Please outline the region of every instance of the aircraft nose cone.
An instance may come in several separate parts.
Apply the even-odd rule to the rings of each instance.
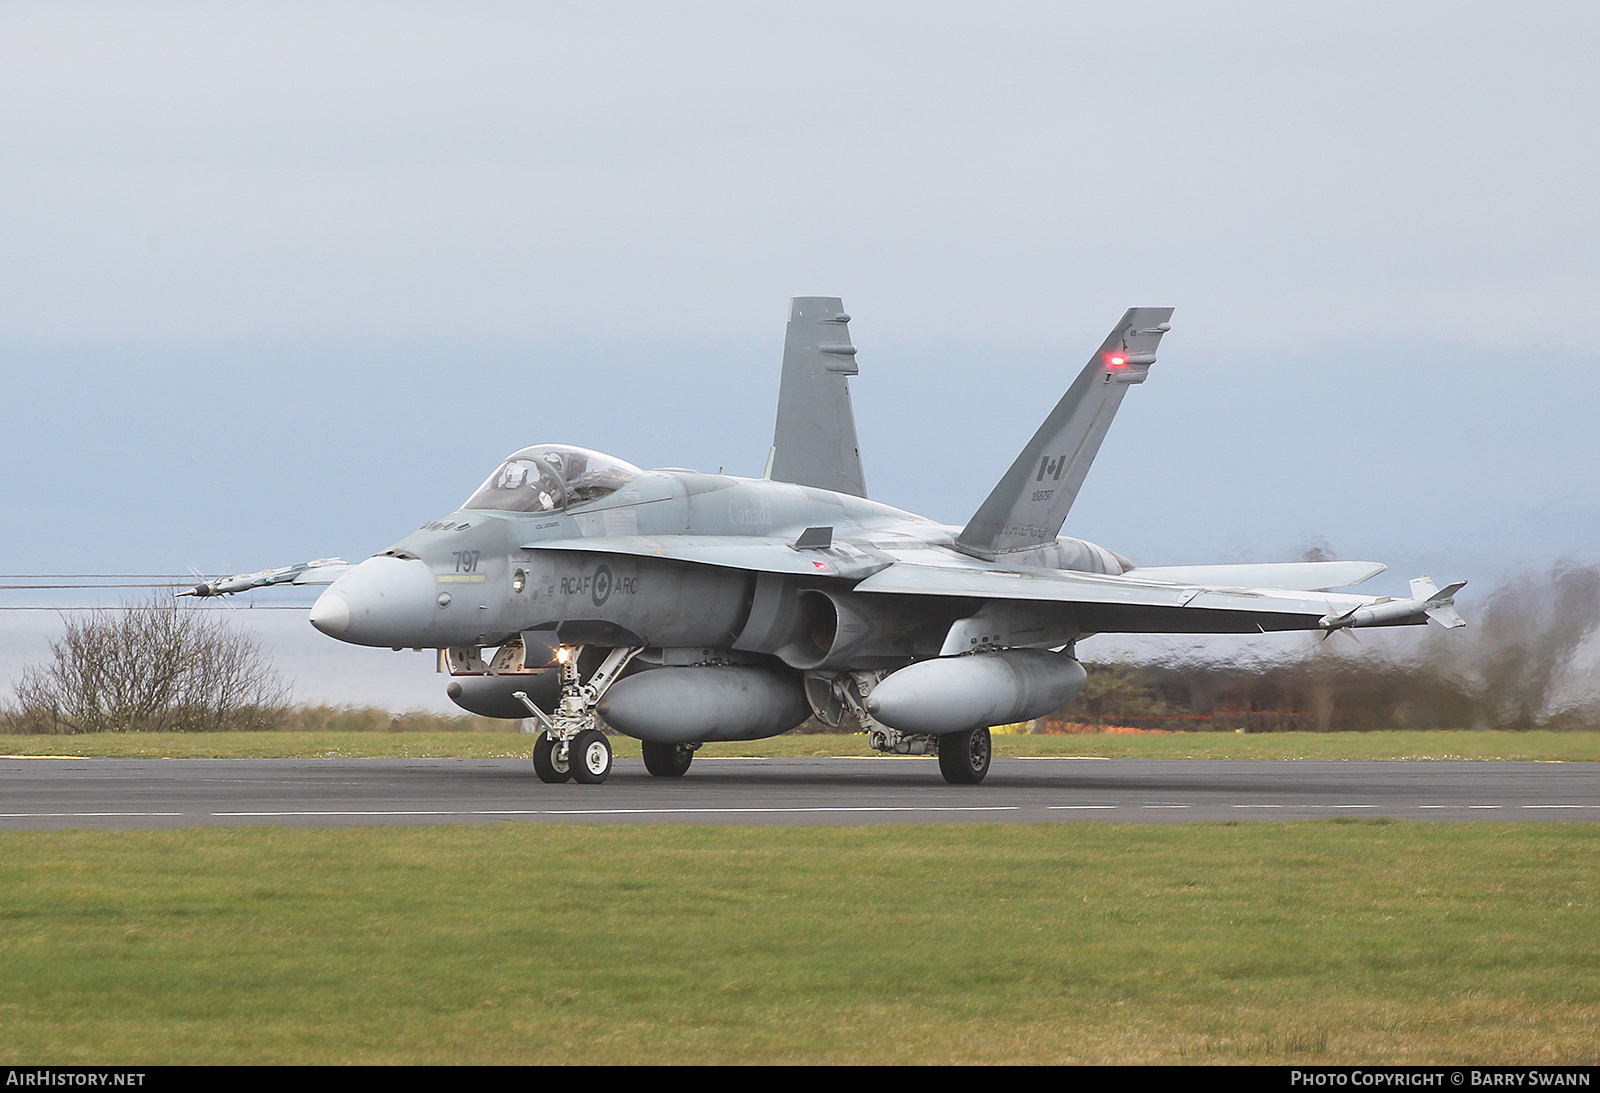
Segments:
[[[309,619],[312,626],[328,636],[338,638],[348,630],[351,617],[348,603],[340,596],[330,591],[322,594],[311,608]]]
[[[311,624],[323,633],[349,643],[381,647],[430,646],[435,619],[441,612],[435,578],[425,563],[416,559],[381,555],[365,561],[341,577],[317,600],[310,615]]]

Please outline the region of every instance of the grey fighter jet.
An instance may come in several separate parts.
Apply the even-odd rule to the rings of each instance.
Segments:
[[[1403,600],[1332,593],[1381,573],[1384,565],[1357,561],[1143,567],[1104,547],[1059,534],[1117,409],[1130,388],[1146,381],[1172,309],[1134,307],[1123,316],[964,528],[946,526],[867,498],[847,383],[858,370],[840,299],[807,296],[791,302],[773,446],[762,479],[670,469],[645,470],[610,455],[562,443],[536,444],[511,454],[459,508],[355,566],[333,559],[203,583],[186,595],[210,596],[281,583],[329,585],[309,612],[312,626],[338,640],[369,646],[438,649],[450,697],[467,710],[537,726],[532,765],[545,782],[602,783],[613,765],[602,723],[641,740],[648,771],[664,778],[684,775],[700,743],[777,736],[813,716],[835,728],[852,715],[882,752],[937,755],[946,781],[977,784],[990,767],[990,727],[1038,717],[1072,700],[1086,682],[1074,643],[1094,633],[1249,633],[1423,624],[1465,625],[1451,604],[1463,581],[1440,589],[1424,576]]]

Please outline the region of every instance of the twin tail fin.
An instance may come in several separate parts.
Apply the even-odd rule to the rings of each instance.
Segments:
[[[858,373],[848,327],[850,316],[844,312],[840,298],[824,297],[794,297],[787,327],[774,438],[765,473],[766,478],[863,497],[867,496],[847,378]]]
[[[987,559],[1053,542],[1058,536],[1127,389],[1145,379],[1163,334],[1168,330],[1173,308],[1135,308],[1128,310],[957,538],[956,546],[965,553]]]

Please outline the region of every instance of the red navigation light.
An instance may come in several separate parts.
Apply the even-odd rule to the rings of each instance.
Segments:
[[[1119,370],[1127,367],[1127,358],[1119,354],[1112,354],[1107,359],[1108,367],[1114,370]]]

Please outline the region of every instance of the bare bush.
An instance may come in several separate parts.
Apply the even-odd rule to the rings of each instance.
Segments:
[[[236,630],[219,613],[179,607],[174,600],[156,600],[66,617],[64,636],[50,644],[53,661],[25,669],[16,687],[17,707],[10,713],[13,731],[55,734],[145,731],[231,731],[272,729],[285,713],[288,694],[256,638]]]

